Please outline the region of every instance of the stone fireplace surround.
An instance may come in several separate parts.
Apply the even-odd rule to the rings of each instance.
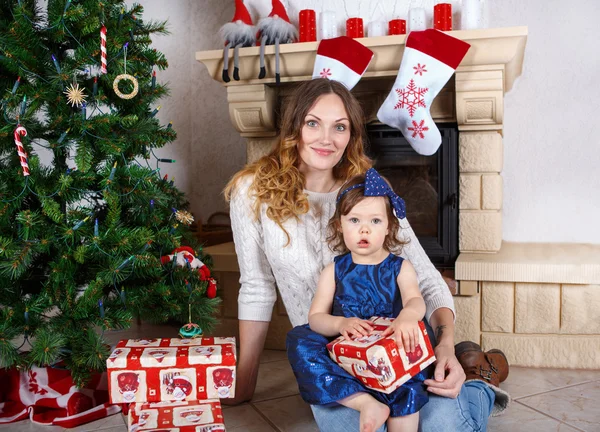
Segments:
[[[449,32],[472,45],[453,77],[432,103],[431,112],[435,122],[456,122],[459,130],[459,255],[454,272],[460,286],[455,299],[457,312],[456,341],[471,340],[480,342],[485,350],[495,346],[505,351],[511,364],[536,367],[600,368],[600,245],[562,244],[532,244],[503,242],[502,235],[503,98],[521,73],[527,36],[527,27]],[[276,110],[290,93],[291,83],[310,79],[318,42],[282,45],[280,49],[282,86],[274,86],[274,46],[265,48],[266,78],[258,81],[259,59],[258,47],[240,48],[240,80],[225,84],[232,124],[247,141],[247,161],[254,161],[269,151],[276,140]],[[360,83],[353,90],[364,109],[369,121],[373,121],[395,78],[402,58],[406,35],[359,39],[376,54]],[[222,50],[196,52],[196,59],[204,64],[212,78],[221,82]],[[224,311],[224,319],[236,320],[237,311]],[[216,258],[214,271],[232,271],[220,267]]]

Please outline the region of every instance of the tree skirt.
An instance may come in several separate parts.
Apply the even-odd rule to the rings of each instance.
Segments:
[[[48,367],[44,368],[34,367],[30,370],[0,369],[0,424],[14,422],[30,418],[32,422],[44,425],[54,425],[70,428],[106,417],[121,412],[121,406],[110,404],[108,400],[107,381],[106,373],[93,375],[91,382],[84,389],[79,389],[75,386],[68,370]]]

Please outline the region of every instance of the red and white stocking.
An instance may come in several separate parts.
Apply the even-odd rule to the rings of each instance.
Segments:
[[[433,100],[450,78],[466,54],[470,46],[469,44],[432,28],[424,31],[414,31],[409,34],[398,74],[392,90],[377,113],[378,119],[383,123],[400,130],[417,153],[424,155],[431,155],[435,153],[441,143],[441,135],[430,114],[430,107]]]

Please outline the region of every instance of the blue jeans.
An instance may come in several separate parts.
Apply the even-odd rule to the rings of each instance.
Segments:
[[[429,401],[420,411],[419,432],[486,432],[488,418],[494,405],[495,395],[491,388],[481,381],[471,381],[464,384],[458,398],[452,399],[430,394]],[[315,420],[321,431],[326,432],[350,432],[359,430],[359,415],[358,411],[339,405],[319,406],[311,405]],[[384,425],[376,432],[386,432],[388,428]]]

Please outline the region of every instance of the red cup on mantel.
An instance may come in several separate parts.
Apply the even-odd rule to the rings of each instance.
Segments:
[[[442,31],[452,31],[452,5],[449,3],[439,3],[434,6],[434,14],[433,19],[434,29]]]
[[[388,35],[399,35],[406,34],[406,20],[400,19],[396,19],[389,21],[388,28]]]
[[[314,10],[308,9],[304,9],[299,12],[299,42],[311,42],[317,40],[316,33],[316,14]]]
[[[349,18],[346,22],[346,36],[353,38],[363,38],[364,36],[363,22],[362,18]]]

